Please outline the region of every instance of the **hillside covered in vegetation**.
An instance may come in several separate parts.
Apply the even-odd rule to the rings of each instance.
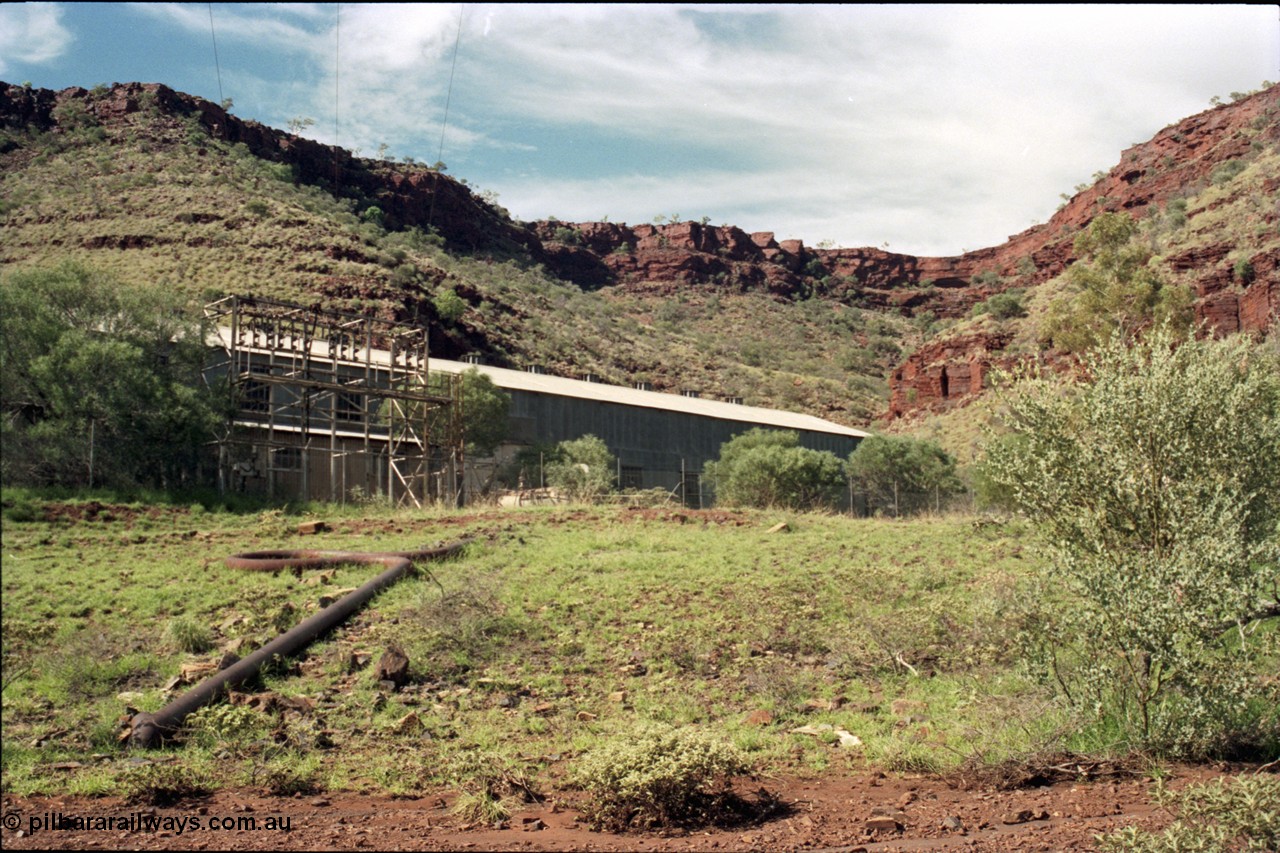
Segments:
[[[516,367],[537,365],[568,376],[591,372],[615,383],[650,382],[657,390],[690,390],[862,425],[886,413],[901,416],[950,408],[981,390],[990,367],[1061,349],[1043,323],[1054,299],[1075,297],[1064,274],[1076,261],[1075,238],[1101,212],[1123,212],[1139,219],[1152,271],[1191,294],[1195,316],[1222,332],[1261,331],[1274,324],[1280,297],[1280,232],[1274,198],[1280,183],[1280,86],[1269,88],[1181,121],[1122,154],[1121,162],[1069,196],[1052,220],[1016,235],[1003,245],[948,258],[920,258],[868,248],[818,247],[706,222],[612,223],[514,222],[490,195],[422,164],[365,158],[231,115],[215,104],[153,84],[121,84],[57,92],[0,84],[0,166],[3,170],[4,267],[25,268],[76,259],[126,280],[185,293],[196,302],[239,292],[429,324],[440,357],[482,354],[490,363]]]

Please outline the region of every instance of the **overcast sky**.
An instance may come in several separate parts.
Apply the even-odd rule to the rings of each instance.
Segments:
[[[157,82],[216,101],[230,96],[237,115],[282,128],[295,116],[316,120],[305,134],[374,155],[384,143],[390,156],[446,162],[450,174],[497,195],[515,218],[644,222],[672,214],[844,246],[882,246],[917,254],[953,254],[995,244],[1052,214],[1063,192],[1118,163],[1122,149],[1209,105],[1211,99],[1280,79],[1280,14],[1275,6],[820,6],[416,5],[30,4],[0,4],[0,80],[49,88],[131,81]]]

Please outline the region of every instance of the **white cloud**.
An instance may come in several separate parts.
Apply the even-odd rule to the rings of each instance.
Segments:
[[[506,112],[565,127],[590,126],[645,138],[657,146],[669,139],[721,148],[744,165],[743,171],[710,177],[686,173],[583,182],[542,174],[527,182],[498,181],[495,186],[514,213],[539,216],[553,210],[566,219],[607,207],[641,221],[664,210],[730,210],[747,226],[765,212],[775,218],[759,225],[805,237],[801,230],[855,244],[888,242],[907,251],[949,253],[996,243],[1051,213],[1061,192],[1116,162],[1123,146],[1148,138],[1162,126],[1205,108],[1211,95],[1253,86],[1274,72],[1280,46],[1273,10],[1242,7],[811,7],[760,10],[746,17],[733,10],[662,7],[515,7],[495,10],[480,70],[471,67]],[[718,27],[738,34],[725,41]]]
[[[58,4],[36,3],[0,3],[0,74],[7,74],[18,63],[42,64],[51,62],[62,56],[73,42],[73,35],[61,24],[62,10]]]
[[[1051,213],[1060,193],[1116,162],[1123,148],[1208,105],[1208,100],[1280,75],[1280,26],[1273,8],[1254,6],[756,6],[448,4],[345,5],[338,25],[332,5],[214,6],[219,41],[262,47],[279,67],[235,70],[261,105],[257,117],[280,127],[293,115],[312,115],[317,138],[373,152],[384,141],[395,153],[433,162],[438,155],[446,98],[451,98],[443,157],[458,176],[497,191],[516,216],[646,220],[676,210],[809,239],[945,254],[996,243]],[[140,4],[146,13],[194,32],[208,32],[208,10],[200,5]],[[522,162],[498,153],[538,150]],[[583,177],[580,166],[589,159],[598,178]]]

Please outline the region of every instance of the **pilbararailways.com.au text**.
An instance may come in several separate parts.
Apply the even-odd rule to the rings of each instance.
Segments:
[[[291,832],[291,816],[262,816],[244,815],[232,817],[165,815],[139,811],[123,815],[93,815],[52,812],[22,816],[15,812],[4,815],[4,827],[13,830],[25,828],[30,836],[44,831],[67,832],[80,831],[91,832],[105,831],[126,832],[167,832],[179,835],[189,832],[264,831]]]

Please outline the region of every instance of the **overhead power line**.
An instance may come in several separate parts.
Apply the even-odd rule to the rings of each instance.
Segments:
[[[437,160],[437,165],[443,163],[443,151],[449,113],[453,83],[459,49],[465,4],[459,4],[459,17],[448,85]],[[431,205],[429,211],[427,225],[429,230],[432,224],[437,193],[433,191]],[[439,174],[437,170],[436,188],[440,187]]]
[[[214,27],[212,4],[208,3],[208,9],[213,50],[217,80],[220,105],[225,105],[225,99],[223,92],[220,71],[220,65],[216,41],[216,35]]]

